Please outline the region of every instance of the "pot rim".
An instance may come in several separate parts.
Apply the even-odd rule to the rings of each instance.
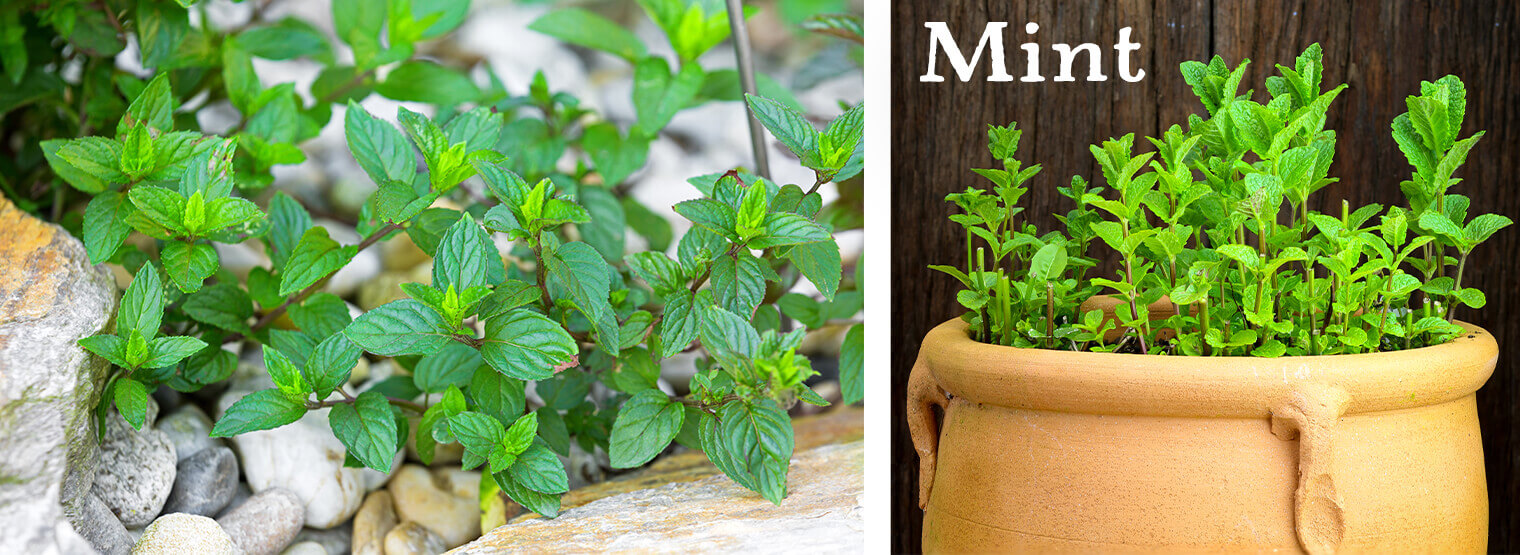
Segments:
[[[1173,356],[1068,351],[1011,347],[972,341],[967,323],[956,317],[932,329],[921,344],[920,357],[942,389],[956,397],[1001,407],[1091,414],[1231,418],[1264,417],[1307,383],[1343,389],[1351,398],[1344,414],[1378,412],[1434,405],[1469,397],[1488,380],[1497,363],[1498,345],[1491,334],[1479,326],[1457,321],[1468,332],[1447,343],[1402,351],[1340,355],[1291,356],[1278,358]]]

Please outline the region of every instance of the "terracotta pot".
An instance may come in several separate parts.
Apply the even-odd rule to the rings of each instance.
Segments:
[[[1447,344],[1393,353],[1276,358],[1160,356],[1022,349],[971,341],[964,322],[952,319],[926,335],[909,382],[908,419],[921,464],[919,505],[925,509],[923,545],[927,552],[1000,551],[1137,551],[1482,552],[1487,546],[1488,507],[1475,392],[1487,380],[1497,363],[1497,342],[1483,329],[1464,324],[1469,333]]]

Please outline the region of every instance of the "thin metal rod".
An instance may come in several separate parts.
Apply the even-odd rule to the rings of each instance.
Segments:
[[[754,70],[753,54],[744,17],[742,0],[726,0],[727,9],[741,85],[743,92],[747,95],[758,94]],[[770,179],[767,153],[762,125],[749,110],[746,101],[745,110],[748,121],[751,145],[757,174],[766,179]]]

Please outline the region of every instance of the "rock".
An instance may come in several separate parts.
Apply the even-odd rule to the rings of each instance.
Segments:
[[[217,522],[207,517],[180,513],[167,514],[155,520],[147,527],[142,536],[131,549],[132,555],[176,555],[188,553],[211,555],[232,555],[237,553],[237,549],[228,533],[218,526]]]
[[[369,198],[378,188],[371,179],[364,177],[356,179],[339,177],[328,190],[328,199],[337,215],[357,220],[362,208]]]
[[[174,445],[178,460],[183,461],[207,448],[223,445],[218,439],[209,437],[213,424],[209,417],[199,408],[194,405],[188,404],[157,422],[155,428],[166,434]]]
[[[381,254],[384,270],[389,271],[405,271],[429,261],[431,257],[418,247],[407,234],[400,234],[395,237],[377,245]]]
[[[293,544],[280,553],[282,555],[328,555],[328,550],[320,543],[308,541],[306,542],[298,542]]]
[[[202,451],[178,464],[173,488],[164,507],[164,513],[180,512],[212,517],[222,510],[235,495],[240,475],[236,456],[226,447],[217,446]]]
[[[379,490],[368,495],[354,518],[353,525],[352,554],[383,555],[385,536],[399,523],[394,508],[392,495],[387,490]]]
[[[215,521],[232,539],[234,543],[248,555],[274,555],[290,544],[301,529],[304,518],[304,511],[301,499],[294,493],[286,489],[273,488],[258,493],[236,508]]]
[[[247,500],[252,494],[252,492],[246,483],[240,482],[236,485],[232,498],[217,515],[218,518],[225,515],[235,509]]]
[[[363,284],[359,287],[357,299],[358,305],[366,311],[371,310],[390,301],[407,298],[406,293],[399,288],[401,284],[413,281],[410,274],[405,272],[385,272]]]
[[[89,495],[83,504],[78,515],[72,519],[73,528],[97,551],[105,555],[123,555],[129,552],[136,541],[106,504],[94,495]]]
[[[160,386],[152,391],[151,395],[159,406],[161,412],[173,412],[178,410],[184,403],[184,398],[181,393],[166,386]]]
[[[145,424],[142,431],[135,430],[118,414],[113,413],[106,421],[106,430],[100,446],[100,462],[92,490],[118,517],[127,528],[138,528],[148,525],[159,515],[173,486],[176,473],[176,455],[174,446],[166,434]],[[155,416],[155,403],[149,402],[149,418]]]
[[[456,551],[461,554],[513,552],[593,552],[616,551],[644,552],[665,551],[678,544],[684,552],[755,552],[774,553],[804,545],[812,552],[857,552],[864,549],[864,527],[861,504],[864,490],[862,442],[820,447],[794,455],[788,478],[789,494],[779,507],[719,474],[694,481],[672,483],[600,499],[567,511],[554,519],[532,519],[498,528]]]
[[[481,536],[478,497],[480,473],[441,468],[431,472],[426,468],[416,465],[405,465],[394,474],[388,488],[394,500],[396,512],[401,520],[415,522],[437,533],[447,548],[456,547]]]
[[[464,450],[462,445],[456,442],[435,445],[432,463],[434,465],[443,465],[461,462]],[[416,434],[420,421],[420,417],[413,417],[409,419],[408,436],[406,447],[407,459],[411,461],[421,463],[421,459],[416,450]]]
[[[824,414],[794,419],[796,449],[789,475],[789,495],[778,508],[720,474],[701,451],[687,451],[659,458],[645,468],[566,493],[561,500],[562,514],[554,520],[541,519],[499,494],[487,500],[486,532],[482,538],[458,549],[456,553],[534,552],[669,551],[659,543],[668,537],[671,545],[691,545],[705,551],[776,551],[776,546],[795,545],[781,520],[798,519],[791,525],[814,530],[818,538],[799,534],[810,545],[822,545],[816,551],[861,551],[859,530],[842,536],[842,531],[859,527],[858,497],[863,487],[860,448],[863,435],[863,411],[857,407],[843,407]],[[787,539],[771,542],[756,539],[755,535]],[[691,525],[702,521],[711,525]]]
[[[447,549],[442,538],[428,528],[414,522],[405,521],[393,528],[386,536],[384,546],[385,555],[434,555],[441,554]]]
[[[118,292],[109,269],[91,265],[82,243],[57,226],[28,216],[0,195],[0,319],[0,522],[5,523],[0,538],[0,553],[48,553],[88,551],[89,546],[62,517],[66,510],[75,514],[86,500],[95,476],[98,452],[93,412],[110,364],[76,345],[78,340],[104,331],[115,308]]]
[[[382,265],[379,255],[371,250],[365,250],[356,254],[348,264],[333,274],[326,286],[326,291],[342,297],[348,297],[365,284],[374,279],[381,273]]]
[[[229,271],[241,280],[246,280],[252,268],[257,267],[269,268],[271,263],[263,249],[254,247],[248,243],[227,244],[212,242],[213,246],[217,252],[221,267]]]
[[[271,488],[283,488],[299,495],[304,505],[305,525],[316,528],[330,528],[344,522],[357,511],[365,493],[385,485],[387,475],[371,469],[347,468],[342,465],[347,450],[333,435],[327,417],[330,408],[309,412],[297,422],[271,430],[248,433],[234,437],[232,441],[239,455],[245,478],[253,492],[262,492]],[[219,401],[220,413],[248,392],[240,390],[227,392]]]
[[[304,528],[297,535],[294,541],[297,543],[308,542],[316,543],[324,547],[327,553],[334,555],[351,554],[351,547],[352,532],[350,524],[346,523],[331,529],[325,529]]]

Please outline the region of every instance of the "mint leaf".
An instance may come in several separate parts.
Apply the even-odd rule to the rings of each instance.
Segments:
[[[409,186],[416,177],[416,160],[410,145],[400,131],[389,123],[376,118],[354,102],[350,101],[345,114],[345,127],[348,146],[355,159],[377,185],[392,181],[403,183]]]
[[[504,493],[524,507],[543,516],[552,518],[558,515],[560,511],[560,499],[558,495],[545,494],[531,489],[520,483],[509,473],[494,473],[492,477]]]
[[[419,301],[404,299],[385,304],[358,317],[342,332],[354,343],[369,352],[384,356],[395,356],[424,354],[437,351],[450,341],[450,334],[446,324],[438,313]]]
[[[125,135],[140,121],[162,134],[173,130],[173,112],[178,108],[170,87],[168,72],[160,72],[132,102],[117,127],[116,132],[118,136]]]
[[[300,368],[289,360],[284,354],[266,344],[263,348],[264,361],[268,374],[280,392],[293,401],[304,404],[312,392],[312,388],[303,378]]]
[[[584,207],[590,218],[589,222],[579,224],[577,228],[581,235],[581,239],[600,253],[609,261],[619,260],[623,257],[626,247],[625,241],[627,226],[622,206],[616,195],[609,188],[587,185],[582,185],[579,189],[579,201]]]
[[[152,186],[138,186],[132,188],[128,193],[128,197],[137,209],[152,222],[169,230],[181,233],[185,233],[185,228],[182,224],[184,214],[186,210],[186,199],[176,192],[165,188]]]
[[[748,358],[753,356],[760,343],[759,335],[746,317],[741,316],[718,306],[710,306],[705,308],[696,307],[703,312],[698,332],[704,346],[715,355]]]
[[[505,270],[501,259],[486,233],[469,215],[465,214],[445,233],[436,250],[432,270],[433,287],[446,291],[451,285],[460,293],[472,287],[490,284],[492,276],[498,281],[505,278]]]
[[[802,160],[803,165],[811,167],[817,165],[819,133],[803,115],[780,103],[763,97],[746,94],[746,100],[752,113],[778,140]]]
[[[107,191],[95,195],[86,207],[83,226],[83,240],[92,265],[110,260],[132,230],[126,219],[135,211],[134,205],[126,201],[121,194],[113,191]]]
[[[597,171],[601,175],[604,186],[615,186],[624,182],[628,176],[643,167],[646,163],[650,142],[648,138],[639,136],[635,133],[625,138],[614,124],[602,122],[587,127],[583,133],[581,141],[583,147]]]
[[[126,290],[121,301],[117,321],[117,334],[125,337],[128,330],[138,331],[144,339],[150,339],[157,336],[165,306],[162,284],[156,271],[152,264],[144,264]]]
[[[845,404],[852,404],[862,400],[864,394],[863,371],[863,361],[864,335],[863,324],[856,324],[849,329],[844,338],[839,359],[839,376],[842,394],[842,399]]]
[[[79,191],[89,193],[102,193],[109,185],[93,172],[77,166],[71,161],[60,154],[61,149],[70,142],[101,138],[86,137],[78,139],[52,139],[40,142],[40,146],[46,160],[57,176]],[[87,162],[90,166],[103,170],[108,170],[115,174],[120,174],[115,170],[117,166],[109,150],[111,146],[101,145],[105,150],[98,161],[93,155]]]
[[[710,287],[714,292],[717,302],[726,309],[742,316],[751,317],[764,299],[766,291],[766,275],[774,276],[774,271],[759,258],[741,250],[733,256],[723,256],[713,261],[711,268]]]
[[[376,85],[375,91],[391,100],[420,102],[448,106],[474,101],[481,95],[480,90],[467,76],[455,70],[428,61],[414,60],[403,63],[391,71],[382,82]]]
[[[529,29],[554,37],[563,41],[615,55],[633,63],[646,54],[645,46],[635,35],[618,24],[590,11],[578,8],[566,8],[546,13],[530,24]]]
[[[132,364],[127,360],[125,352],[126,344],[120,337],[108,334],[102,334],[79,339],[78,344],[88,351],[104,358],[113,364],[123,368],[131,368]]]
[[[526,405],[525,385],[522,381],[505,376],[492,368],[480,367],[475,370],[469,384],[470,397],[481,411],[495,418],[503,424],[514,421],[524,412]]]
[[[516,457],[516,462],[507,469],[507,474],[516,482],[527,489],[546,494],[558,494],[567,492],[569,488],[568,478],[564,466],[550,448],[542,443],[533,443]]]
[[[690,343],[698,338],[702,311],[693,305],[694,297],[690,291],[682,289],[676,292],[674,296],[667,298],[660,326],[660,336],[662,347],[661,358],[668,358],[684,350]]]
[[[650,461],[667,447],[681,429],[685,410],[681,403],[671,401],[665,393],[656,389],[648,389],[635,394],[620,408],[611,432],[608,452],[613,468],[631,468],[640,466]]]
[[[72,181],[91,189],[99,187],[102,191],[105,187],[104,183],[117,184],[125,184],[131,179],[120,170],[122,153],[122,143],[102,137],[84,137],[65,141],[57,148],[56,157],[66,163],[72,170],[62,175],[81,173],[90,179],[76,179]]]
[[[220,283],[205,288],[193,294],[189,295],[182,306],[182,310],[194,320],[227,330],[251,335],[252,331],[247,322],[254,312],[252,301],[246,292],[236,284]]]
[[[458,343],[452,343],[437,351],[426,355],[417,362],[413,370],[413,378],[418,388],[428,393],[439,393],[453,387],[467,387],[476,371],[485,365],[480,352],[466,345]]]
[[[343,246],[329,238],[327,230],[321,227],[313,227],[305,232],[296,246],[283,270],[279,291],[280,296],[288,296],[304,289],[335,272],[349,262],[357,252],[357,246]]]
[[[525,309],[517,309],[487,320],[480,350],[481,356],[485,362],[506,376],[526,380],[539,380],[551,377],[559,370],[575,361],[579,346],[564,328],[548,318]]]
[[[701,88],[705,75],[697,63],[685,63],[673,76],[667,62],[662,58],[651,56],[640,58],[635,67],[633,91],[632,95],[638,122],[636,129],[645,136],[653,137],[670,122],[675,113],[689,105]]]
[[[532,443],[537,434],[538,426],[537,413],[529,413],[519,417],[508,427],[499,444],[504,452],[515,457],[525,451]]]
[[[501,422],[490,416],[477,412],[464,412],[448,417],[448,432],[467,450],[463,466],[465,471],[478,466],[489,458],[490,453],[498,447],[505,435],[505,429]]]
[[[347,305],[338,296],[324,292],[314,294],[299,304],[291,305],[288,312],[291,318],[302,331],[314,338],[324,338],[341,331],[352,322]]]
[[[129,377],[121,377],[116,380],[113,387],[113,397],[117,409],[124,419],[136,429],[141,430],[145,422],[147,411],[147,401],[148,393],[144,384]]]
[[[347,448],[348,454],[356,458],[369,468],[385,473],[390,472],[393,461],[398,451],[398,430],[395,417],[388,400],[377,391],[367,391],[357,396],[353,403],[335,405],[329,414],[330,426],[334,434]]]
[[[809,281],[813,283],[827,300],[833,300],[841,278],[842,260],[837,243],[831,240],[795,245],[784,256],[790,260]]]
[[[762,399],[754,403],[739,401],[730,402],[721,409],[719,415],[720,441],[728,452],[747,462],[751,473],[757,478],[758,491],[769,500],[778,504],[785,491],[785,470],[794,449],[793,431],[789,417],[771,399]],[[774,475],[768,476],[768,465],[778,465],[782,470],[779,484]]]
[[[216,423],[209,437],[229,437],[246,433],[276,428],[299,420],[307,412],[304,403],[295,402],[276,389],[265,389],[248,394],[234,403]]]
[[[178,288],[187,293],[199,291],[206,278],[210,277],[218,268],[219,263],[216,251],[211,245],[201,243],[193,244],[182,241],[172,241],[165,244],[161,253],[161,258],[166,272]]]
[[[347,382],[353,369],[362,354],[362,350],[341,333],[334,333],[319,342],[301,367],[301,376],[313,391],[318,399],[324,399],[336,389]]]
[[[679,263],[672,260],[662,252],[649,251],[630,254],[623,258],[635,275],[647,283],[655,293],[663,297],[684,289],[689,278]]]
[[[736,232],[737,224],[737,215],[733,208],[719,201],[704,198],[680,202],[674,206],[674,211],[691,221],[695,225],[735,242],[740,241],[740,235]]]
[[[549,284],[567,292],[577,307],[592,323],[596,331],[595,340],[610,356],[618,353],[619,328],[608,299],[610,292],[609,272],[610,267],[602,256],[587,244],[580,242],[569,242],[552,249],[545,249],[543,260],[549,273]]]
[[[466,411],[466,401],[464,396],[458,388],[450,386],[444,393],[440,400],[427,408],[420,420],[415,435],[415,447],[418,455],[425,466],[432,463],[436,446],[438,442],[434,437],[434,431],[438,424],[445,421],[452,416]]]
[[[765,230],[763,234],[749,242],[748,246],[755,249],[763,249],[777,246],[794,245],[832,240],[832,235],[826,228],[800,215],[782,212],[770,214],[765,217]]]
[[[133,180],[137,180],[154,171],[156,159],[153,140],[145,126],[140,124],[131,128],[122,142],[122,150],[119,162],[119,169]]]

